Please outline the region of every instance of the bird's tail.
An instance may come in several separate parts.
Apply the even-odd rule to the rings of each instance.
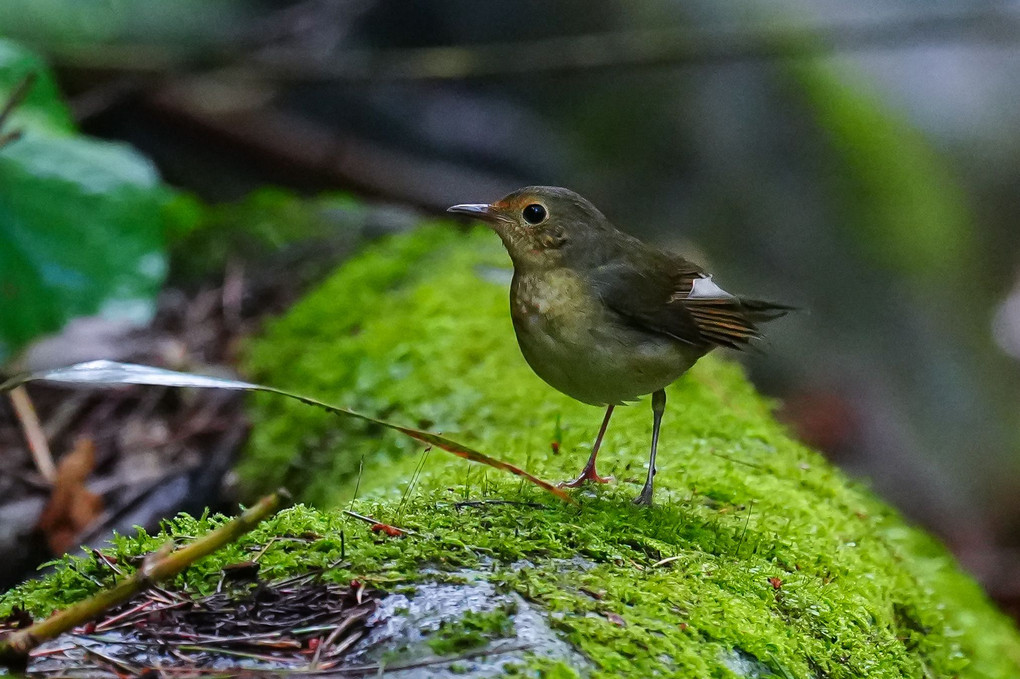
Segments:
[[[693,319],[702,338],[710,343],[736,349],[744,349],[749,347],[752,341],[762,337],[758,325],[778,318],[794,310],[794,307],[759,300],[730,297],[719,298],[688,298],[684,300],[684,306]]]
[[[767,301],[744,298],[738,298],[742,310],[747,319],[755,324],[771,321],[779,318],[791,312],[800,310],[796,307]]]

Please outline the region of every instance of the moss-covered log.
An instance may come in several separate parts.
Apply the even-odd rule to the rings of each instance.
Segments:
[[[576,493],[581,506],[569,506],[513,477],[440,453],[427,454],[393,435],[270,396],[255,398],[255,434],[241,474],[252,489],[284,485],[321,509],[292,508],[238,545],[186,574],[181,583],[204,591],[216,586],[219,564],[250,557],[250,547],[277,534],[305,537],[300,541],[275,540],[262,557],[264,577],[339,562],[328,577],[364,581],[422,603],[437,585],[464,589],[464,614],[441,625],[423,646],[408,645],[401,656],[459,650],[505,637],[530,638],[521,631],[547,624],[568,650],[535,647],[509,663],[457,666],[455,671],[553,676],[801,677],[1020,677],[1020,640],[1011,624],[960,571],[944,548],[789,436],[734,364],[710,356],[671,389],[660,443],[657,507],[640,509],[630,503],[643,478],[652,418],[646,403],[619,411],[604,442],[601,472],[616,475],[617,483]],[[600,411],[563,397],[531,375],[516,346],[506,305],[506,258],[494,236],[436,226],[378,244],[350,263],[266,332],[250,351],[250,377],[394,420],[431,428],[551,479],[567,478],[581,466],[600,420]],[[6,596],[4,607],[20,601],[42,610],[95,587],[85,576],[102,566],[88,561]],[[357,512],[414,532],[398,538],[339,513],[358,486]],[[148,548],[155,539],[141,536],[118,543],[124,553]],[[208,524],[184,519],[173,530],[194,534]]]

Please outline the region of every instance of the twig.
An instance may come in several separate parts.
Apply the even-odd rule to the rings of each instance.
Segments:
[[[49,484],[54,484],[56,477],[56,469],[46,437],[37,414],[25,387],[23,384],[10,392],[10,398],[36,467]]]
[[[671,563],[685,557],[682,555],[677,555],[665,558],[664,558],[652,564],[652,568],[659,567]]]
[[[370,517],[363,515],[357,513],[350,510],[344,510],[344,513],[352,517],[374,525],[374,524],[381,523]]]
[[[178,651],[185,651],[206,653],[230,656],[265,662],[279,663],[282,660],[277,656],[249,652],[203,645],[196,645],[187,644],[177,646]]]
[[[757,469],[763,469],[762,465],[738,459],[734,457],[713,451],[709,451],[711,455],[734,463],[743,465]]]
[[[331,659],[334,659],[341,655],[349,649],[366,634],[364,630],[360,630],[345,638],[345,639],[328,652],[327,657]]]
[[[357,499],[361,480],[364,469],[364,456],[362,456],[359,461],[358,472],[354,489],[349,506],[352,508]]]
[[[1019,32],[1016,14],[1008,12],[971,11],[940,15],[915,15],[896,20],[880,19],[811,26],[771,26],[717,30],[680,28],[565,36],[523,42],[381,50],[350,50],[331,54],[328,60],[314,61],[301,51],[251,59],[229,72],[241,77],[330,82],[433,81],[548,76],[679,66],[811,58],[836,53],[967,43],[1016,45]]]
[[[362,611],[350,615],[337,625],[326,638],[324,641],[320,642],[309,665],[309,669],[314,669],[318,666],[322,652],[335,644],[340,635],[347,631],[355,624],[363,618],[370,612],[367,608]],[[329,652],[327,652],[327,656],[333,656],[338,655],[352,643],[349,638],[336,648]],[[359,639],[361,635],[352,635]]]
[[[252,559],[251,562],[258,563],[259,561],[273,544],[281,539],[279,536],[272,536],[260,550]]]
[[[450,183],[462,186],[465,193],[484,195],[497,192],[515,179],[504,171],[466,167],[448,160],[420,157],[310,120],[292,112],[274,109],[253,109],[233,112],[229,115],[216,114],[203,108],[201,93],[185,81],[179,85],[158,90],[141,102],[146,109],[224,144],[258,156],[262,161],[294,168],[294,172],[349,186],[374,195],[388,196],[410,205],[440,212],[448,203],[436,198],[434,189],[422,187],[421,176],[445,176]]]
[[[479,649],[452,656],[435,656],[403,663],[387,665],[376,663],[354,666],[308,669],[281,667],[270,668],[244,667],[243,672],[246,676],[287,677],[362,676],[371,675],[382,676],[382,672],[395,672],[472,659],[478,657],[493,656],[530,650],[534,645],[529,643],[522,643]],[[171,649],[171,653],[182,660],[182,667],[161,667],[158,672],[169,675],[199,676],[203,675],[224,676],[237,676],[236,668],[197,667],[192,664],[192,659],[180,653],[175,649]],[[185,650],[212,653],[220,653],[277,663],[285,662],[278,657],[247,654],[196,645],[187,645]],[[66,670],[54,667],[54,672],[65,672]],[[357,634],[350,637],[357,639]]]
[[[417,532],[407,529],[383,523],[372,518],[349,510],[344,510],[344,513],[352,517],[368,523],[373,527],[373,531],[378,526],[395,529],[401,533],[415,536],[419,535]]]
[[[753,509],[754,502],[753,500],[749,502],[748,511],[747,517],[742,531],[735,551],[735,555],[739,558],[739,555],[749,523]]]
[[[424,448],[410,480],[403,493],[399,502],[396,515],[399,522],[407,502],[411,496],[413,489],[417,482],[422,472],[432,448],[430,445]]]
[[[121,671],[117,674],[125,673],[132,676],[138,676],[142,674],[142,671],[130,665],[123,661],[106,654],[93,647],[77,644],[78,648],[83,651],[86,655],[92,655]]]
[[[41,644],[96,617],[105,611],[129,600],[155,583],[175,576],[195,562],[239,538],[277,511],[288,494],[282,489],[263,498],[239,516],[203,537],[175,551],[160,555],[161,550],[149,556],[136,572],[113,587],[53,615],[46,619],[27,628],[13,632],[5,639],[0,640],[0,664],[13,668],[23,668],[32,649]]]
[[[108,631],[123,619],[131,616],[147,608],[151,607],[154,603],[152,599],[148,599],[140,604],[118,615],[105,620],[95,627],[96,632],[104,631]]]
[[[327,59],[303,49],[275,50],[269,54],[251,57],[232,49],[196,54],[172,53],[163,48],[138,43],[77,46],[54,46],[51,55],[61,67],[163,73],[187,69],[222,69],[219,74],[224,78],[310,82],[374,83],[430,80],[437,81],[564,75],[644,68],[811,58],[836,53],[911,49],[931,45],[966,44],[1017,45],[1020,29],[1015,12],[983,9],[921,14],[810,25],[764,25],[723,29],[704,29],[683,27],[562,36],[517,42],[392,49],[340,50],[330,53]]]

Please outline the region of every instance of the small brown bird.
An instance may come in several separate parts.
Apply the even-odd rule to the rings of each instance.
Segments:
[[[457,204],[448,210],[487,221],[502,239],[515,268],[510,290],[511,317],[521,351],[535,373],[554,388],[582,402],[607,408],[587,464],[577,479],[560,485],[576,487],[587,481],[603,483],[613,480],[596,474],[596,458],[614,408],[652,393],[653,431],[646,483],[634,503],[648,505],[652,502],[657,442],[666,400],[664,388],[680,377],[701,357],[717,346],[741,348],[760,335],[756,324],[783,316],[791,307],[733,296],[717,286],[701,268],[674,254],[658,250],[616,229],[587,199],[565,188],[533,186],[517,190],[492,204]]]

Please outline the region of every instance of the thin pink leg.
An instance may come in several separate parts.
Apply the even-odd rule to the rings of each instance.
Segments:
[[[602,477],[597,474],[596,469],[596,460],[602,441],[615,406],[608,405],[605,416],[593,446],[591,454],[584,468],[579,476],[575,479],[571,481],[558,484],[559,487],[566,487],[575,488],[581,486],[584,482],[589,481],[597,483],[608,483],[613,481],[613,477]]]

